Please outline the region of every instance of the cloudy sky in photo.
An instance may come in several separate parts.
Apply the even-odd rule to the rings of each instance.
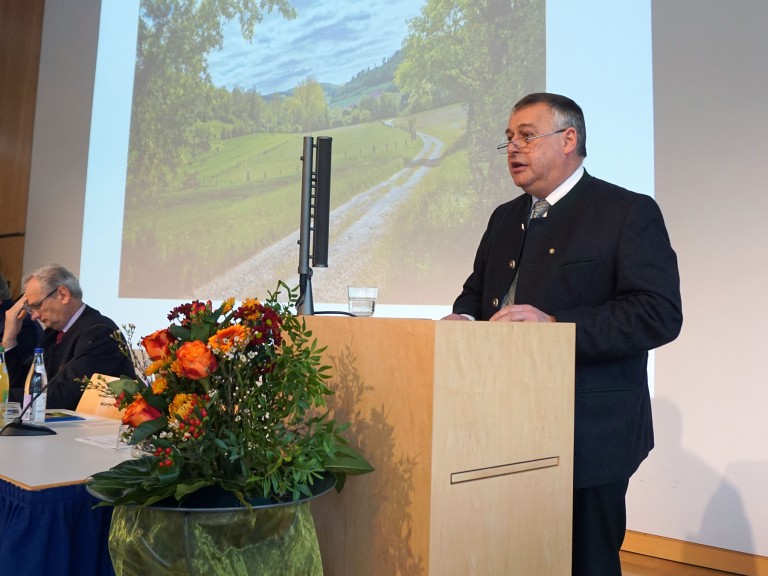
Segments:
[[[323,82],[342,84],[348,81],[359,71],[379,65],[400,48],[408,30],[407,21],[420,13],[425,0],[370,0],[363,2],[356,0],[295,0],[293,4],[298,15],[295,20],[286,20],[278,14],[267,15],[257,26],[252,44],[242,38],[237,20],[226,24],[223,50],[209,53],[209,70],[215,85],[230,88],[254,89],[264,95],[291,89],[308,77]]]

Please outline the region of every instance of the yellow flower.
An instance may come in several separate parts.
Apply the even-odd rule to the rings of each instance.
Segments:
[[[147,366],[144,373],[148,376],[158,373],[166,361],[160,359],[153,362],[148,366]]]
[[[231,297],[225,301],[224,302],[222,308],[222,314],[226,314],[233,309],[235,298]]]
[[[184,421],[189,417],[197,403],[197,395],[180,393],[175,396],[169,408],[169,413],[172,419],[177,416]]]
[[[166,389],[168,385],[167,380],[163,377],[158,377],[151,383],[152,390],[154,395],[162,394]]]

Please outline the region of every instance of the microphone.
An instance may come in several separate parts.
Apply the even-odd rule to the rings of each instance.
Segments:
[[[25,406],[18,416],[11,422],[6,424],[0,431],[0,436],[25,436],[48,435],[53,435],[58,434],[53,430],[43,425],[41,425],[23,422],[22,418],[31,408],[35,401],[47,390],[51,383],[49,380],[44,387],[31,398],[29,403]]]

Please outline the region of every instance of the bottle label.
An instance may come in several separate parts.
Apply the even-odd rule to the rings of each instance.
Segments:
[[[23,404],[22,409],[27,411],[23,414],[22,419],[26,421],[30,420],[32,415],[31,410],[26,410],[27,405],[28,406],[31,400],[31,395],[26,393],[23,397]]]
[[[31,421],[40,424],[44,424],[45,420],[46,398],[46,393],[43,393],[35,400],[32,407],[30,411],[32,414]]]

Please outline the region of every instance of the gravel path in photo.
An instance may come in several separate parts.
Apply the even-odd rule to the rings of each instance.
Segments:
[[[408,165],[385,181],[361,193],[332,211],[330,215],[329,268],[313,268],[312,291],[314,302],[347,302],[346,289],[349,284],[366,284],[367,271],[374,270],[377,265],[372,255],[374,246],[389,228],[392,220],[397,216],[399,207],[409,196],[413,189],[440,158],[444,145],[440,139],[418,132],[416,133],[423,143],[421,150]],[[218,277],[197,288],[193,297],[219,299],[234,296],[237,300],[249,296],[265,297],[267,291],[275,288],[278,279],[283,279],[289,286],[298,285],[299,231],[296,230]],[[296,206],[298,222],[300,206]]]

